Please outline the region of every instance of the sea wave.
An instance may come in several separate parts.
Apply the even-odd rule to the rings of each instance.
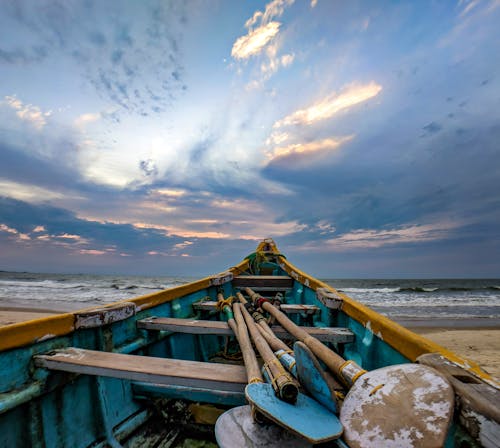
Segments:
[[[39,288],[62,289],[73,289],[84,288],[89,285],[77,283],[63,283],[59,281],[53,280],[31,281],[9,280],[0,280],[0,287],[12,287],[35,288]]]
[[[412,287],[404,286],[406,287],[382,288],[369,288],[371,287],[363,288],[339,288],[338,291],[342,292],[355,294],[360,293],[424,293],[447,292],[469,292],[492,291],[500,291],[500,286],[494,285],[489,286],[469,287],[430,287],[416,286]]]

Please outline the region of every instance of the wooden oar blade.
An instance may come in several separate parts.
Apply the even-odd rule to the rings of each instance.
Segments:
[[[240,447],[251,448],[255,447],[276,448],[288,447],[293,448],[312,448],[311,444],[305,440],[294,435],[283,428],[272,423],[266,424],[259,424],[255,422],[252,416],[251,407],[247,405],[245,406],[235,407],[221,415],[218,419],[215,426],[215,434],[218,445],[222,448],[233,448]]]
[[[262,383],[254,383],[246,386],[245,393],[248,401],[261,413],[266,417],[280,426],[305,439],[312,444],[322,443],[339,438],[342,434],[343,430],[342,426],[337,416],[311,398],[301,393],[299,393],[295,404],[291,404],[277,398],[271,385]]]
[[[454,397],[453,389],[444,376],[432,368],[416,364],[404,364],[381,368],[365,374],[356,381],[345,398],[340,415],[340,419],[345,429],[344,438],[351,448],[390,447],[440,447],[444,445],[451,420],[453,415]]]
[[[294,352],[297,371],[297,376],[301,384],[313,398],[332,412],[338,414],[339,408],[335,391],[326,376],[327,374],[322,368],[314,354],[304,343],[297,341],[294,345]]]

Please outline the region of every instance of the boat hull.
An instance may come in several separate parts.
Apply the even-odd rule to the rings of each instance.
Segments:
[[[39,360],[55,351],[72,348],[116,354],[142,356],[146,366],[148,357],[196,362],[200,363],[231,362],[231,344],[235,345],[229,329],[219,325],[219,312],[213,305],[219,292],[229,298],[246,285],[257,285],[263,295],[284,294],[290,317],[298,324],[317,328],[340,328],[337,339],[328,339],[330,346],[368,371],[396,364],[417,362],[430,354],[443,358],[438,369],[449,364],[460,371],[465,383],[454,388],[467,395],[467,383],[495,402],[500,385],[477,365],[410,331],[301,271],[282,256],[272,240],[265,240],[250,257],[223,273],[171,289],[98,308],[68,313],[0,328],[0,446],[66,447],[115,446],[125,442],[130,446],[155,446],[161,438],[180,438],[179,432],[183,427],[209,438],[213,435],[213,422],[206,423],[187,411],[179,417],[169,406],[174,402],[190,403],[201,402],[223,409],[245,404],[244,394],[238,389],[186,382],[160,384],[143,376],[126,377],[52,369]],[[498,405],[483,406],[483,402],[461,404],[447,439],[449,446],[464,440],[472,446],[487,446],[498,430],[499,412]],[[165,330],[148,328],[146,323],[155,317],[216,322],[204,328],[182,332],[179,325]]]

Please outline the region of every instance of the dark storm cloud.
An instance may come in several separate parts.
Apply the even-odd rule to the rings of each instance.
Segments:
[[[73,213],[64,209],[43,204],[35,205],[5,197],[0,197],[0,223],[4,224],[23,233],[30,234],[34,237],[46,234],[53,237],[66,234],[77,235],[89,242],[80,248],[88,248],[99,249],[109,247],[115,247],[119,251],[135,253],[145,253],[152,250],[163,251],[170,250],[175,243],[183,242],[182,238],[166,236],[164,232],[153,229],[140,229],[127,224],[104,223],[80,219]],[[35,234],[31,233],[38,226],[43,226],[46,231]]]
[[[500,168],[496,162],[500,156],[500,127],[475,124],[475,132],[467,137],[452,130],[440,133],[430,148],[421,144],[422,140],[416,139],[409,148],[401,142],[395,148],[405,148],[404,156],[396,150],[393,157],[385,157],[383,161],[370,160],[364,148],[376,148],[379,144],[376,138],[366,139],[357,143],[351,148],[350,157],[340,160],[335,159],[318,166],[306,166],[297,171],[278,165],[270,165],[262,172],[266,177],[287,184],[301,197],[309,197],[313,200],[302,201],[297,208],[296,196],[279,198],[283,220],[296,220],[312,229],[317,222],[324,220],[332,224],[339,234],[356,229],[379,229],[389,226],[395,227],[411,222],[425,222],[434,216],[451,217],[466,222],[493,214],[500,219],[500,200],[495,192],[500,191]]]

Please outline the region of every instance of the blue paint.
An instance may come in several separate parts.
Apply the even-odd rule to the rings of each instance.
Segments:
[[[83,448],[104,443],[105,438],[117,437],[117,428],[123,428],[123,434],[129,434],[148,417],[144,401],[136,398],[164,397],[185,399],[222,405],[233,406],[244,404],[245,400],[243,393],[231,393],[184,387],[145,385],[112,378],[100,378],[100,394],[95,380],[85,375],[77,376],[35,369],[32,364],[33,355],[71,346],[92,349],[104,349],[121,353],[141,354],[150,356],[209,361],[224,348],[225,337],[207,335],[203,336],[162,332],[152,332],[137,329],[135,321],[153,316],[186,318],[195,316],[191,305],[208,296],[214,301],[220,288],[226,297],[233,294],[233,285],[229,282],[221,286],[206,288],[152,308],[140,311],[131,318],[100,328],[78,330],[69,335],[6,351],[0,353],[0,446],[34,446]],[[349,328],[357,336],[351,344],[339,344],[335,347],[346,359],[352,359],[368,370],[408,362],[406,358],[375,335],[367,328],[341,311],[331,311],[318,301],[312,289],[294,281],[293,289],[285,294],[285,302],[319,305],[321,313],[310,318],[310,324],[320,326],[329,325]],[[314,433],[316,438],[321,430],[339,429],[338,422],[331,412],[326,412],[334,423],[322,424],[320,418],[326,418],[325,408],[302,394],[297,407],[276,399],[270,385],[265,385],[271,392],[273,405],[289,409],[283,416],[298,424],[292,417],[300,408],[300,419],[311,427],[304,429]],[[310,401],[321,407],[317,417],[302,412],[310,412]],[[108,397],[101,413],[97,412],[100,397]],[[266,265],[279,275],[286,274],[281,268]],[[303,373],[315,384],[317,379],[314,373]],[[292,319],[297,323],[303,323],[304,319],[295,314]]]
[[[132,385],[134,395],[136,398],[159,397],[181,399],[187,399],[191,401],[198,402],[209,403],[219,405],[238,406],[246,403],[245,395],[241,392],[236,392],[213,390],[192,387],[171,385],[158,385],[147,383],[137,382],[133,382]]]
[[[313,398],[333,413],[338,414],[339,410],[336,397],[335,392],[328,384],[324,372],[316,358],[307,346],[301,342],[294,343],[294,351],[297,369],[297,375],[300,383]]]
[[[321,443],[339,438],[343,431],[343,427],[336,415],[332,413],[314,400],[303,394],[299,393],[295,404],[286,403],[275,396],[273,388],[270,384],[258,383],[246,385],[245,394],[250,403],[254,405],[259,411],[276,423],[282,426],[313,443]]]

